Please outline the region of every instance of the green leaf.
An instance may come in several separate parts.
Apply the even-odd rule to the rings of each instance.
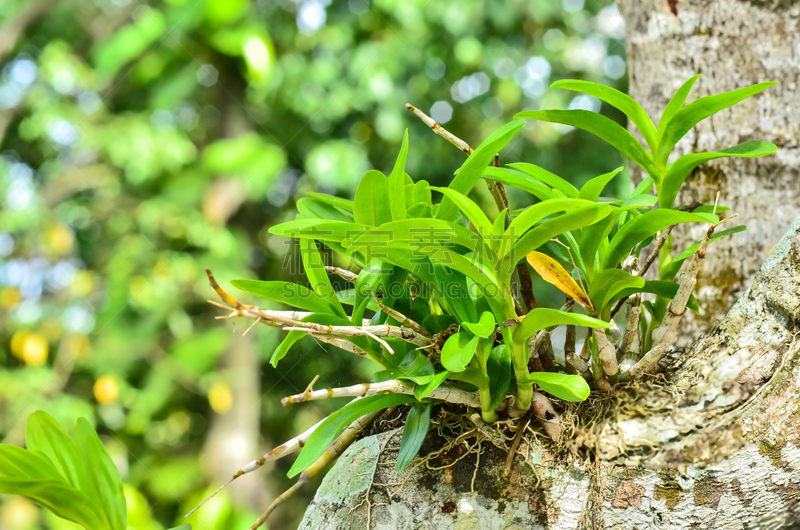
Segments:
[[[513,163],[508,165],[544,183],[553,188],[562,192],[566,197],[573,198],[578,197],[578,191],[576,187],[564,179],[536,165],[528,163]]]
[[[665,108],[658,125],[657,136],[657,142],[660,142],[665,127],[672,119],[683,107],[686,99],[691,89],[696,81],[702,74],[696,74],[683,83],[676,93],[672,97]]]
[[[81,491],[86,491],[86,472],[84,466],[83,459],[73,441],[61,426],[52,416],[41,410],[37,410],[27,418],[25,438],[27,448],[32,451],[41,451],[50,461],[61,476],[73,487]]]
[[[452,189],[466,195],[470,192],[483,173],[486,167],[501,150],[525,124],[523,120],[515,120],[502,126],[485,140],[480,145],[466,160],[449,186]],[[457,212],[457,208],[454,202],[446,196],[439,205],[436,215],[436,219],[455,220]]]
[[[421,400],[426,397],[437,388],[449,377],[450,373],[449,371],[444,371],[434,375],[430,382],[425,385],[417,385],[414,389],[414,395],[416,399]]]
[[[308,336],[308,333],[301,331],[290,331],[278,347],[273,353],[269,361],[272,366],[276,367],[278,362],[284,358],[292,346],[301,339]],[[332,315],[329,310],[325,313],[313,313],[301,319],[302,322],[313,322],[324,325],[350,325],[349,321],[338,316]],[[350,341],[355,338],[349,338]]]
[[[467,322],[467,321],[462,322],[462,326],[469,330],[473,334],[482,338],[494,337],[496,321],[493,314],[485,310],[482,314],[478,323]]]
[[[281,223],[270,228],[269,233],[280,236],[287,237],[292,237],[302,239],[314,239],[327,242],[342,242],[346,240],[351,239],[364,232],[370,229],[370,227],[362,224],[342,221],[335,221],[316,219],[297,219],[292,221]]]
[[[562,88],[587,94],[595,97],[618,109],[625,114],[641,133],[651,150],[654,151],[657,144],[656,137],[656,129],[646,112],[634,99],[620,91],[610,87],[591,82],[578,80],[560,80],[552,84],[549,88]]]
[[[631,197],[644,195],[649,193],[654,188],[655,183],[652,177],[647,177],[641,182],[636,187],[633,193]]]
[[[465,274],[444,265],[434,264],[434,271],[439,289],[448,306],[452,309],[458,319],[462,322],[474,322],[477,318],[477,313],[473,301],[469,295],[468,286]]]
[[[267,300],[278,302],[316,313],[332,313],[336,310],[329,301],[306,287],[302,285],[289,282],[240,279],[230,281],[231,285],[243,291],[250,293]]]
[[[402,394],[382,394],[363,398],[346,405],[329,416],[310,436],[288,473],[288,477],[294,477],[316,461],[340,433],[350,424],[361,416],[383,409],[416,401],[414,396]]]
[[[693,153],[682,156],[673,163],[668,165],[666,174],[658,194],[661,208],[672,208],[680,188],[692,170],[701,164],[709,160],[728,157],[759,157],[777,153],[777,148],[773,143],[758,141],[748,141],[718,152]]]
[[[98,511],[98,507],[81,491],[60,480],[47,480],[12,477],[0,477],[0,493],[10,495],[19,495],[27,498],[36,504],[49,510],[59,517],[78,524],[87,529],[95,530],[114,530]]]
[[[409,380],[419,385],[426,385],[434,378],[434,367],[428,360],[426,356],[419,351],[413,349],[408,351],[403,359],[397,367],[377,372],[373,375],[374,382],[381,382],[393,379]]]
[[[505,397],[509,390],[512,372],[512,356],[505,344],[501,344],[491,349],[487,363],[487,374],[489,378],[489,383],[491,399],[491,406],[490,410],[494,410]]]
[[[300,215],[306,219],[321,219],[333,221],[339,221],[353,223],[353,216],[349,213],[324,202],[309,198],[304,198],[297,201],[297,208]]]
[[[482,179],[497,182],[524,190],[533,195],[542,201],[554,198],[553,189],[542,182],[527,175],[519,171],[513,170],[506,168],[498,168],[493,166],[485,167]]]
[[[707,222],[714,223],[718,222],[718,218],[710,214],[699,214],[666,209],[650,210],[624,224],[622,228],[615,234],[611,241],[608,255],[605,264],[606,269],[614,268],[621,263],[633,248],[642,241],[671,225],[692,222]]]
[[[522,383],[535,383],[544,391],[562,400],[572,402],[579,402],[584,400],[589,396],[590,388],[582,376],[575,374],[569,374],[542,372],[533,372],[527,380]]]
[[[301,240],[301,252],[304,269],[313,290],[319,297],[327,300],[334,313],[340,316],[347,316],[333,288],[323,262],[322,257],[317,247],[315,240],[311,239]]]
[[[83,456],[88,482],[87,486],[94,488],[98,495],[103,511],[110,522],[112,530],[127,530],[127,516],[126,501],[123,491],[122,479],[118,470],[108,454],[104,446],[94,430],[85,418],[78,418],[74,436],[76,444],[80,449]]]
[[[418,454],[427,435],[430,422],[432,403],[415,403],[412,407],[407,416],[396,462],[396,472],[401,472],[409,465]]]
[[[369,170],[362,178],[356,191],[354,202],[354,220],[358,223],[370,226],[377,226],[392,220],[390,202],[389,180],[380,171]]]
[[[485,238],[491,231],[492,224],[479,206],[473,201],[463,194],[449,188],[437,187],[430,187],[430,189],[443,193],[446,197],[450,198],[469,220],[475,228],[480,236]]]
[[[453,373],[463,372],[476,351],[480,338],[465,332],[460,332],[452,335],[448,338],[441,350],[441,363],[444,368]]]
[[[607,329],[611,327],[610,323],[584,315],[546,308],[534,308],[525,316],[521,322],[512,328],[512,334],[514,342],[520,343],[525,341],[540,330],[553,326],[562,325],[570,325],[594,328],[600,328]]]
[[[668,280],[674,278],[678,273],[684,261],[697,251],[702,241],[700,241],[688,248],[682,252],[660,271],[660,278]],[[710,239],[710,244],[721,238],[730,235],[746,230],[745,224],[714,233]]]
[[[580,229],[593,224],[608,216],[613,209],[607,204],[590,204],[590,205],[569,211],[559,216],[549,220],[530,230],[523,235],[504,257],[504,266],[512,268],[521,259],[531,252],[537,249],[552,238],[569,231]]]
[[[599,199],[601,193],[608,183],[619,173],[623,170],[623,166],[618,168],[608,173],[595,177],[587,182],[581,189],[578,196],[579,198],[595,202]]]
[[[603,311],[612,301],[614,296],[620,291],[627,288],[640,289],[646,284],[643,278],[633,276],[627,272],[620,269],[607,269],[602,271],[595,277],[590,286],[590,296],[595,306],[596,311],[604,317]]]
[[[177,527],[174,527],[168,530],[191,530],[191,525],[189,524],[184,524]]]
[[[432,205],[432,196],[429,183],[425,180],[421,180],[414,184],[414,192],[413,194],[415,203],[417,204],[421,203],[429,205]]]
[[[41,451],[37,450],[27,450],[20,447],[8,444],[0,444],[0,475],[13,478],[24,478],[58,480],[68,483],[45,454]]]
[[[407,210],[405,190],[405,166],[408,150],[408,130],[406,129],[400,152],[398,156],[394,167],[389,177],[389,199],[392,219],[396,221],[406,218],[407,214]]]
[[[510,243],[512,244],[543,219],[558,212],[564,212],[582,207],[591,206],[596,203],[584,199],[568,198],[558,198],[540,202],[528,208],[515,218],[511,223],[505,233]]]
[[[629,296],[638,292],[654,294],[665,299],[673,299],[677,293],[679,286],[680,285],[671,281],[659,280],[655,281],[646,281],[642,287],[633,289],[634,288],[619,290],[612,298],[609,302],[614,302],[619,299]],[[690,295],[687,305],[688,308],[697,313],[699,312],[699,305],[694,295]]]
[[[342,209],[352,213],[354,209],[354,201],[326,194],[313,192],[308,192],[309,196],[319,201]]]
[[[607,243],[607,238],[612,229],[614,224],[619,216],[630,210],[653,206],[658,199],[652,195],[634,195],[617,208],[614,208],[609,216],[595,224],[588,226],[581,230],[581,237],[579,245],[581,259],[584,263],[586,267],[585,271],[590,279],[594,274],[594,267],[595,259],[599,246],[603,243]]]
[[[674,147],[681,138],[698,123],[714,114],[766,89],[777,84],[777,82],[765,82],[748,87],[716,95],[703,97],[698,99],[687,105],[676,114],[665,126],[655,159],[661,164],[665,165],[668,158]]]
[[[581,110],[545,110],[541,111],[527,111],[519,113],[514,117],[533,119],[569,125],[582,129],[601,138],[636,163],[652,177],[656,180],[660,180],[660,174],[651,156],[634,137],[618,124],[612,120],[600,114],[591,111]]]

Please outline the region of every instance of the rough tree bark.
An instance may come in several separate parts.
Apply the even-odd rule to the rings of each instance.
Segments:
[[[714,245],[708,255],[699,287],[705,318],[685,331],[684,345],[699,337],[686,352],[672,358],[673,367],[661,377],[648,379],[625,393],[614,412],[596,419],[596,433],[578,432],[574,442],[591,448],[585,459],[564,459],[535,443],[523,444],[510,477],[502,476],[505,455],[484,439],[479,458],[466,444],[399,477],[392,470],[400,435],[393,432],[366,438],[351,447],[326,477],[300,528],[544,528],[773,529],[800,528],[800,216],[800,147],[800,108],[795,96],[800,78],[800,0],[619,0],[628,26],[630,93],[657,117],[676,88],[691,75],[702,73],[693,97],[721,92],[772,79],[782,84],[706,121],[680,143],[678,152],[719,150],[753,138],[777,143],[779,155],[760,159],[727,159],[707,164],[694,172],[678,201],[711,200],[718,189],[748,231]],[[701,238],[702,226],[694,233],[677,233],[675,244],[679,249]],[[724,319],[702,338],[699,331],[727,313]],[[422,451],[437,449],[434,435]]]
[[[766,81],[780,81],[778,85],[702,122],[678,144],[675,156],[697,151],[717,151],[748,140],[771,141],[780,148],[777,156],[749,159],[729,158],[703,164],[691,175],[678,198],[678,203],[713,202],[716,192],[721,190],[721,202],[740,215],[730,226],[744,223],[748,230],[716,244],[706,260],[698,278],[698,298],[703,308],[702,319],[692,316],[682,321],[685,339],[678,344],[685,346],[727,312],[800,210],[800,102],[796,99],[800,75],[800,0],[619,0],[619,4],[626,21],[630,95],[644,106],[651,118],[658,118],[672,95],[685,80],[698,73],[702,74],[688,99],[719,93]],[[680,230],[673,231],[676,248],[682,249],[701,239],[703,228]],[[633,168],[637,182],[642,173]]]

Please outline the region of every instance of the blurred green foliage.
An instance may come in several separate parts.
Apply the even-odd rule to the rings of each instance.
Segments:
[[[324,403],[303,409],[282,409],[278,398],[302,390],[315,373],[335,374],[321,385],[354,384],[371,372],[364,361],[306,339],[296,344],[279,372],[266,364],[281,335],[261,328],[245,336],[245,350],[262,368],[251,402],[241,403],[241,382],[230,367],[237,343],[229,322],[217,322],[202,267],[210,266],[221,282],[240,277],[302,281],[300,272],[287,267],[288,240],[268,234],[267,227],[291,217],[296,201],[315,189],[351,198],[362,174],[370,168],[390,170],[406,127],[413,147],[406,169],[415,179],[446,186],[464,155],[435,136],[404,109],[404,102],[415,104],[474,146],[519,110],[543,108],[582,108],[600,111],[624,124],[622,116],[594,98],[546,89],[554,79],[581,78],[625,89],[624,24],[615,5],[606,0],[510,0],[502,3],[406,0],[168,0],[150,3],[133,0],[0,0],[0,313],[0,434],[6,443],[23,444],[25,417],[42,408],[67,426],[83,415],[97,428],[126,483],[131,529],[169,528],[232,468],[214,469],[212,427],[232,415],[261,419],[260,439],[232,460],[240,466],[314,423],[338,404]],[[504,152],[504,162],[529,161],[580,183],[621,164],[599,139],[563,126],[531,122]],[[281,462],[248,479],[249,490],[261,488],[261,495],[234,503],[224,494],[200,511],[196,529],[239,528],[252,522],[254,512],[289,484],[284,474],[291,462]],[[17,498],[5,498],[0,509],[0,528],[73,528]],[[278,529],[296,525],[313,487],[271,520]],[[515,207],[522,207],[522,195],[510,194]],[[490,196],[477,194],[475,200],[490,205]]]

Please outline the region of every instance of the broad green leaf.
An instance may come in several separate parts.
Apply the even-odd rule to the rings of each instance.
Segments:
[[[464,195],[450,188],[436,187],[431,187],[430,189],[441,192],[442,194],[451,199],[472,224],[480,235],[485,238],[491,231],[492,224],[479,206],[473,201]]]
[[[184,524],[179,526],[168,529],[170,530],[192,530],[190,524]]]
[[[49,510],[59,517],[78,524],[87,529],[96,530],[114,530],[99,512],[99,508],[81,491],[62,481],[56,480],[46,480],[15,477],[0,477],[0,493],[10,495],[19,495],[27,498],[36,504]]]
[[[389,180],[380,171],[369,170],[362,178],[356,191],[354,202],[354,218],[356,223],[372,226],[377,226],[392,220],[390,202]]]
[[[591,111],[581,110],[545,110],[541,111],[527,111],[519,113],[514,117],[536,119],[544,121],[569,125],[582,129],[601,138],[636,163],[652,177],[656,180],[660,180],[660,174],[651,156],[634,137],[621,126],[612,120],[600,114]]]
[[[512,327],[512,332],[513,340],[518,343],[526,341],[531,336],[541,330],[552,326],[563,325],[571,325],[594,328],[600,328],[607,329],[611,327],[611,324],[595,318],[584,315],[546,308],[534,308],[524,317],[520,323]]]
[[[287,475],[291,478],[298,474],[316,461],[340,433],[355,420],[366,414],[399,405],[414,402],[415,396],[400,394],[382,394],[366,397],[350,403],[341,408],[329,416],[311,435],[289,471]]]
[[[624,289],[619,291],[610,299],[609,303],[625,297],[627,297],[638,292],[654,294],[664,299],[674,299],[680,285],[671,281],[658,280],[656,281],[646,281],[642,287],[636,288]],[[691,294],[686,306],[694,312],[699,312],[699,305],[694,295]]]
[[[45,454],[39,450],[27,450],[20,447],[8,444],[0,444],[0,475],[7,477],[18,478],[43,479],[57,480],[62,481],[66,484],[68,483]]]
[[[496,154],[505,146],[524,125],[524,120],[515,120],[502,126],[485,140],[480,145],[466,160],[448,187],[465,195],[470,192]],[[436,219],[455,220],[457,211],[457,207],[449,197],[444,197],[438,208],[436,215]]]
[[[433,403],[415,403],[412,407],[407,416],[400,445],[395,468],[398,473],[404,470],[413,460],[418,454],[427,435],[430,423],[431,410]]]
[[[417,385],[414,389],[414,395],[416,399],[421,400],[426,397],[443,383],[450,375],[449,371],[444,371],[434,375],[430,382],[425,385]]]
[[[481,289],[485,290],[491,288],[502,288],[498,284],[497,278],[493,272],[478,258],[473,255],[461,255],[450,251],[433,253],[430,256],[431,261],[436,265],[443,265],[459,272],[474,281]]]
[[[489,387],[489,381],[488,376],[476,368],[470,367],[466,367],[464,370],[459,372],[450,374],[450,379],[464,382],[472,385],[480,389],[485,389]]]
[[[408,131],[406,129],[400,152],[394,167],[389,177],[389,199],[392,218],[395,221],[404,219],[407,215],[407,210],[405,190],[405,166],[408,150]]]
[[[461,325],[473,334],[482,338],[489,338],[494,336],[496,322],[493,314],[487,311],[482,313],[479,322],[475,323],[464,321]]]
[[[573,198],[578,197],[578,191],[576,187],[561,177],[536,165],[528,163],[513,163],[508,165],[513,168],[518,170],[534,178],[563,193],[566,197]]]
[[[702,242],[702,240],[683,251],[677,256],[665,267],[660,272],[660,278],[668,280],[674,278],[678,273],[684,261],[697,251],[697,250]],[[745,224],[714,233],[710,239],[710,244],[721,238],[730,235],[746,230]]]
[[[550,200],[543,201],[528,208],[518,215],[511,223],[505,233],[509,242],[512,244],[543,219],[558,212],[564,212],[596,204],[592,201],[572,198],[559,198]]]
[[[431,205],[432,203],[432,197],[429,183],[425,180],[421,180],[414,184],[414,197],[415,203],[421,203]]]
[[[575,374],[549,373],[547,372],[534,372],[530,374],[530,378],[522,383],[535,383],[544,391],[560,399],[571,402],[579,402],[584,400],[589,396],[590,388],[582,376]]]
[[[506,168],[499,168],[492,166],[485,168],[482,177],[483,179],[500,183],[527,191],[542,201],[554,198],[553,189],[542,182],[527,175],[519,171]]]
[[[594,265],[596,261],[595,257],[601,244],[607,243],[607,238],[612,229],[618,217],[631,210],[653,206],[658,199],[652,195],[634,195],[617,208],[613,209],[609,216],[595,224],[588,226],[581,230],[581,237],[579,245],[581,259],[585,265],[585,271],[590,280],[594,275]]]
[[[326,194],[313,192],[308,192],[309,196],[319,201],[342,209],[352,213],[354,208],[354,201]]]
[[[342,316],[347,316],[341,303],[338,299],[332,286],[319,250],[314,239],[305,239],[301,241],[301,252],[304,269],[313,290],[319,297],[327,300],[332,307],[333,313]]]
[[[661,116],[658,126],[657,133],[657,142],[660,142],[665,127],[671,120],[683,107],[687,97],[696,80],[703,74],[696,74],[683,83],[670,100]]]
[[[620,291],[627,288],[640,289],[644,286],[645,282],[643,278],[634,276],[620,269],[607,269],[600,272],[594,279],[591,284],[589,289],[591,298],[597,311],[602,317],[607,318],[603,311],[612,301],[614,296]]]
[[[240,279],[230,281],[231,285],[243,291],[250,293],[267,300],[278,302],[316,313],[334,313],[335,309],[328,298],[324,298],[313,291],[302,285],[289,282]]]
[[[408,209],[407,213],[409,217],[414,218],[429,218],[433,217],[433,209],[431,204],[425,203],[416,203]]]
[[[652,177],[647,177],[640,182],[636,187],[633,193],[632,192],[632,196],[638,196],[648,194],[652,190],[655,185],[655,183]]]
[[[351,222],[323,220],[317,219],[297,219],[270,227],[269,232],[272,234],[287,237],[292,237],[302,239],[313,239],[323,241],[329,244],[332,242],[339,243],[346,241],[353,238],[370,229],[368,226]]]
[[[410,380],[419,385],[425,385],[433,379],[434,373],[434,368],[425,355],[416,350],[409,350],[397,367],[376,372],[373,377],[374,381],[379,382],[386,381],[392,379]]]
[[[452,335],[448,338],[441,351],[441,363],[444,368],[453,373],[464,371],[467,365],[476,351],[480,338],[465,332],[460,332]]]
[[[112,530],[127,530],[127,516],[126,501],[123,491],[122,479],[119,472],[98,436],[86,419],[78,418],[74,435],[75,441],[83,456],[87,477],[87,487],[93,487],[98,494],[103,511],[110,522]]]
[[[620,91],[610,87],[591,82],[579,80],[560,80],[552,84],[550,88],[562,88],[587,94],[595,97],[622,111],[641,133],[652,152],[657,147],[656,135],[656,129],[646,112],[634,99]]]
[[[492,400],[491,408],[492,410],[499,405],[508,393],[511,381],[512,371],[512,359],[510,351],[505,344],[501,344],[491,349],[487,364],[487,374],[489,378],[490,393]]]
[[[662,183],[658,194],[661,208],[672,208],[680,188],[692,170],[701,164],[709,160],[728,157],[756,157],[765,156],[777,153],[777,148],[773,143],[758,141],[748,141],[718,152],[693,153],[682,156],[673,163],[668,165],[666,175]]]
[[[327,220],[353,223],[353,216],[349,213],[324,202],[309,198],[304,198],[297,201],[297,209],[304,219],[322,219]]]
[[[507,268],[506,273],[524,256],[536,249],[551,239],[565,232],[580,229],[593,224],[608,216],[612,210],[611,206],[604,204],[590,204],[590,205],[572,210],[545,222],[525,233],[503,258],[503,266]]]
[[[698,99],[687,105],[682,109],[665,125],[663,134],[655,158],[662,167],[666,165],[667,160],[674,147],[681,138],[698,123],[714,114],[766,89],[779,83],[776,82],[765,82],[748,87],[716,95],[703,97]]]
[[[575,281],[570,273],[554,259],[540,252],[532,251],[526,257],[528,262],[539,275],[544,280],[554,286],[586,307],[592,307],[592,302],[581,286]]]
[[[79,490],[86,491],[86,473],[83,460],[74,442],[54,418],[42,410],[37,410],[27,418],[26,425],[25,439],[27,448],[32,451],[40,451],[48,458],[59,473],[70,485]]]
[[[477,320],[477,315],[474,304],[468,292],[468,285],[465,274],[444,265],[435,264],[434,269],[439,289],[448,306],[452,309],[461,322],[471,322]]]
[[[718,218],[710,214],[700,214],[664,209],[649,211],[627,222],[612,238],[608,255],[605,262],[605,269],[614,268],[621,263],[633,248],[642,241],[671,225],[675,224],[693,222],[707,222],[714,223],[718,222]]]
[[[605,174],[595,177],[584,184],[580,191],[578,196],[579,198],[595,202],[599,199],[601,193],[608,183],[619,173],[623,170],[623,166]]]

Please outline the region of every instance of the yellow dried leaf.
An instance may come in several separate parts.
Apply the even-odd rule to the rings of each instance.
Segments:
[[[537,273],[547,282],[555,286],[564,293],[573,298],[578,302],[587,307],[594,308],[588,296],[580,286],[572,277],[569,272],[560,265],[557,261],[543,253],[532,251],[527,256],[527,260]]]

